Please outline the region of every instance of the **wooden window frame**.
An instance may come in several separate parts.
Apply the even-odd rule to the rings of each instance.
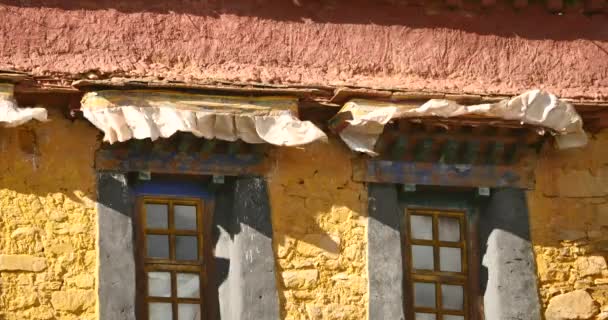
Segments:
[[[435,196],[422,195],[423,201],[413,200],[417,197],[416,193],[408,195],[409,201],[400,200],[400,206],[402,221],[401,226],[402,256],[404,263],[403,289],[405,294],[404,303],[406,318],[414,320],[416,311],[421,312],[436,313],[436,320],[443,320],[442,315],[463,315],[465,320],[483,320],[482,313],[482,298],[480,293],[479,270],[480,261],[479,257],[478,228],[479,211],[477,206],[471,206],[470,202],[462,206],[462,198],[454,204],[449,201],[439,201],[435,203],[434,199],[441,199],[444,194],[449,200],[459,196],[465,197],[459,192],[451,196],[449,191],[440,193]],[[465,237],[459,242],[441,242],[438,238],[437,215],[433,214],[433,240],[412,240],[411,235],[409,221],[410,210],[420,215],[427,215],[431,213],[438,213],[442,216],[459,216],[461,234]],[[414,273],[411,256],[411,244],[429,245],[433,247],[434,268],[438,269],[439,262],[439,246],[462,248],[461,256],[462,272],[458,273],[441,271],[427,271],[419,270]],[[455,284],[463,286],[464,300],[463,314],[451,311],[441,312],[441,284]],[[419,282],[435,283],[435,309],[414,307],[414,281]]]
[[[178,320],[178,303],[196,303],[200,305],[201,313],[201,320],[211,319],[214,312],[214,296],[212,288],[212,281],[213,267],[211,263],[212,259],[212,254],[210,249],[212,225],[212,216],[214,205],[212,200],[188,196],[172,195],[168,196],[160,195],[139,195],[136,200],[135,221],[134,225],[135,235],[136,279],[137,290],[136,303],[136,319],[149,319],[148,302],[162,302],[171,303],[173,320]],[[146,274],[150,271],[165,271],[171,274],[171,297],[148,297],[148,278]],[[197,230],[174,230],[174,205],[196,205]],[[154,204],[166,204],[168,208],[168,221],[167,229],[146,229],[147,224],[145,210],[145,203]],[[199,277],[199,298],[177,298],[177,272],[184,273],[197,273]],[[198,245],[198,260],[175,260],[175,237],[180,235],[191,236],[196,236]],[[169,259],[153,258],[147,258],[147,243],[146,234],[169,235]]]

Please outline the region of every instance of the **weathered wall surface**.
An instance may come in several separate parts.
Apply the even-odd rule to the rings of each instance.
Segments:
[[[25,155],[19,147],[18,129],[0,129],[0,319],[12,320],[41,319],[96,319],[96,243],[95,176],[92,168],[94,151],[97,146],[97,131],[85,122],[73,122],[64,119],[63,115],[50,113],[51,121],[47,123],[31,123],[25,126],[36,133],[39,156]]]
[[[540,288],[540,296],[545,308],[545,320],[568,319],[608,319],[608,269],[605,261],[608,256],[608,132],[605,131],[595,137],[585,149],[566,151],[557,151],[551,148],[546,148],[538,165],[536,190],[528,195],[533,243],[535,248]]]
[[[368,295],[367,289],[368,285],[366,268],[367,252],[366,237],[367,215],[367,203],[366,192],[363,185],[351,181],[350,154],[344,146],[336,143],[312,145],[306,149],[284,148],[277,151],[276,158],[276,168],[271,174],[269,180],[275,253],[278,267],[277,277],[283,320],[297,320],[366,319]]]
[[[576,12],[553,16],[540,6],[532,6],[521,11],[499,7],[484,11],[461,12],[440,8],[386,5],[391,1],[298,1],[305,4],[299,9],[290,0],[189,1],[162,1],[0,0],[0,69],[16,69],[42,75],[77,77],[91,70],[110,75],[137,77],[157,77],[182,80],[219,80],[306,85],[347,85],[490,94],[517,94],[528,89],[542,87],[562,97],[608,98],[608,17],[604,15],[589,17]]]

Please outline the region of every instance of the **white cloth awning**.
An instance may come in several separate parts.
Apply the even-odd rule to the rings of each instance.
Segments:
[[[454,101],[439,99],[433,99],[421,104],[413,104],[382,102],[359,99],[351,100],[345,104],[335,117],[333,126],[337,128],[340,136],[352,150],[369,154],[375,156],[374,147],[386,124],[392,119],[426,117],[448,117],[469,116],[485,117],[492,119],[514,120],[524,124],[529,124],[550,129],[556,136],[557,147],[561,149],[584,146],[587,142],[587,136],[583,129],[583,120],[572,105],[559,99],[555,95],[539,90],[532,90],[515,97],[491,104],[461,105]]]
[[[240,139],[248,143],[266,143],[283,146],[296,146],[327,139],[325,133],[309,121],[302,121],[297,118],[297,99],[288,97],[244,97],[207,95],[165,91],[141,90],[108,90],[87,93],[82,100],[82,109],[85,117],[105,134],[104,140],[111,143],[125,141],[131,139],[151,139],[166,138],[179,131],[191,133],[199,137],[232,141]]]
[[[13,84],[5,83],[0,83],[0,126],[11,127],[17,126],[33,119],[40,121],[47,121],[47,110],[43,108],[19,108],[13,96],[14,86]]]

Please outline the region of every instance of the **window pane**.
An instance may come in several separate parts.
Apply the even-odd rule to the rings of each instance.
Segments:
[[[196,206],[186,205],[174,205],[174,219],[175,229],[182,230],[197,230],[196,210]]]
[[[199,298],[199,285],[200,283],[198,274],[186,273],[177,273],[177,296],[181,298]]]
[[[149,303],[149,319],[152,320],[171,320],[172,318],[172,308],[171,303],[160,303],[154,302],[156,303]]]
[[[434,320],[436,319],[436,315],[435,314],[425,313],[416,313],[415,316],[415,320]]]
[[[414,282],[414,305],[417,307],[429,307],[434,308],[436,307],[435,298],[435,283],[430,283]]]
[[[431,246],[416,245],[412,245],[412,265],[414,269],[419,269],[434,270],[434,264],[433,247]]]
[[[461,248],[441,247],[439,252],[440,260],[440,271],[457,272],[462,272],[461,259]]]
[[[464,320],[464,316],[456,315],[443,315],[443,320]]]
[[[176,260],[198,260],[198,253],[197,236],[176,236]]]
[[[460,241],[460,224],[459,219],[455,218],[440,217],[439,220],[438,226],[439,240],[442,241],[456,242]]]
[[[200,320],[201,318],[200,305],[196,304],[178,304],[178,320]]]
[[[157,204],[147,203],[145,204],[146,220],[146,224],[147,228],[168,229],[168,206],[165,204]]]
[[[433,239],[432,224],[432,216],[414,215],[410,215],[410,229],[413,239],[431,240]]]
[[[148,295],[155,297],[171,297],[171,276],[169,272],[148,272]]]
[[[169,258],[169,241],[167,235],[146,235],[147,243],[147,256],[157,258]]]
[[[458,310],[463,310],[464,304],[463,287],[459,285],[451,285],[441,284],[442,296],[442,305],[443,309]]]

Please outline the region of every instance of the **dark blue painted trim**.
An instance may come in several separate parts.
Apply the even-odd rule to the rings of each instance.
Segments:
[[[180,182],[158,181],[148,181],[144,182],[140,182],[134,186],[134,191],[137,196],[149,195],[160,196],[170,196],[191,197],[195,197],[208,200],[212,199],[213,197],[212,193],[200,184],[193,182]]]
[[[353,160],[353,180],[362,182],[391,183],[425,185],[467,187],[511,187],[527,189],[534,189],[534,165],[511,166],[479,165],[409,162],[365,159]]]

